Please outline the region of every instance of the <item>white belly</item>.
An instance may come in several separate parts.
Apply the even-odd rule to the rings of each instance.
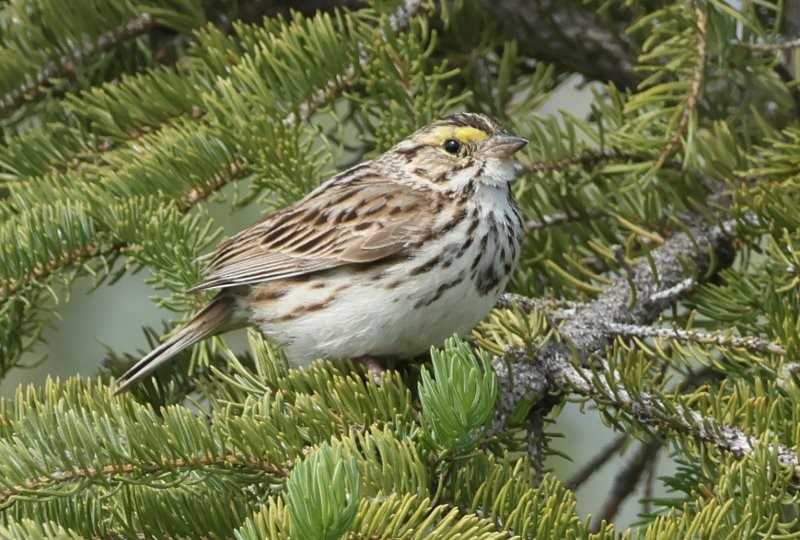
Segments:
[[[409,270],[434,257],[437,253],[431,246],[423,247],[419,255],[412,260],[379,265],[354,271],[352,267],[343,267],[303,281],[287,283],[281,297],[270,304],[251,303],[252,319],[267,337],[282,345],[291,363],[303,367],[318,358],[337,359],[367,356],[410,358],[427,351],[454,334],[464,335],[488,314],[511,277],[502,268],[516,264],[517,249],[510,250],[507,243],[504,251],[505,261],[499,257],[500,250],[487,250],[480,244],[480,228],[469,248],[456,257],[458,246],[453,245],[450,265],[439,264],[428,271],[409,276]],[[482,294],[477,286],[472,265],[477,257],[482,266],[493,265],[499,274],[497,283]]]

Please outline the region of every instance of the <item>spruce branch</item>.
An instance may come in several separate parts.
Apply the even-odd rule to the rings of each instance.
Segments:
[[[324,88],[318,89],[308,101],[301,104],[298,108],[298,114],[291,112],[283,118],[282,123],[288,127],[298,122],[308,122],[313,114],[318,110],[331,103],[335,99],[340,96],[343,91],[352,84],[356,76],[356,68],[351,64],[325,84]],[[368,58],[362,54],[360,60],[362,66],[368,64]]]
[[[274,478],[284,478],[289,475],[290,467],[286,464],[278,466],[256,456],[246,460],[237,454],[221,454],[214,455],[208,454],[188,457],[163,460],[160,462],[111,464],[100,467],[74,467],[68,470],[57,470],[41,476],[28,478],[23,483],[8,486],[0,492],[0,509],[7,510],[18,498],[29,497],[34,493],[46,492],[51,495],[54,493],[53,488],[86,480],[107,483],[137,482],[137,478],[144,474],[156,476],[164,473],[197,470],[207,471],[211,468],[219,468],[228,470],[236,468],[246,471],[271,474]],[[73,494],[66,492],[68,496]]]
[[[88,59],[113,49],[123,42],[129,40],[134,39],[154,28],[158,24],[151,14],[145,12],[118,26],[101,34],[92,40],[88,39],[78,46],[45,65],[41,70],[18,88],[8,93],[0,99],[0,115],[9,114],[24,104],[41,96],[45,90],[53,85],[53,80],[72,74],[75,70],[77,65],[83,63]]]
[[[562,172],[577,166],[585,169],[589,169],[605,162],[612,161],[640,161],[652,159],[652,157],[633,154],[614,148],[604,148],[600,149],[585,149],[574,155],[568,155],[547,160],[540,160],[521,164],[521,171],[525,174],[532,173],[546,175]],[[545,215],[539,218],[526,221],[524,230],[528,233],[559,225],[597,218],[605,215],[601,209],[587,208],[578,213],[574,212],[556,212]]]
[[[35,267],[29,272],[15,279],[7,280],[0,280],[0,306],[14,296],[20,294],[28,287],[44,281],[49,277],[66,267],[85,264],[94,259],[101,257],[112,257],[117,255],[129,245],[124,242],[117,241],[104,232],[99,232],[93,241],[88,243],[80,249],[75,249],[51,258],[47,264]],[[183,213],[190,211],[195,205],[204,200],[227,185],[233,179],[240,178],[250,171],[243,162],[239,160],[223,171],[219,171],[210,175],[210,181],[201,187],[195,186],[178,199],[177,207]]]
[[[796,110],[800,112],[800,94],[795,83],[797,73],[794,61],[797,49],[800,48],[800,39],[793,39],[776,43],[752,43],[735,40],[734,44],[749,51],[766,55],[776,55],[781,58],[782,62],[776,62],[773,69],[783,82],[791,93]],[[785,24],[788,28],[792,28],[796,31],[798,27],[797,21],[800,11],[792,2],[786,5]]]
[[[4,280],[0,279],[0,310],[6,303],[18,300],[29,306],[33,292],[47,286],[48,280],[68,268],[83,268],[93,272],[92,267],[86,266],[98,261],[107,270],[112,266],[111,262],[123,253],[131,244],[107,230],[101,230],[94,224],[94,236],[87,242],[63,251],[50,253],[46,263],[33,266],[27,273]],[[235,162],[225,170],[211,175],[210,181],[201,186],[192,187],[177,203],[178,211],[185,214],[197,204],[228,184],[231,179],[243,176],[249,170],[241,164]],[[17,341],[15,348],[4,348],[0,357],[0,378],[13,366],[12,362],[25,347]],[[22,335],[21,329],[36,316],[33,310],[25,309],[17,316],[8,321],[11,333],[18,332]]]
[[[63,249],[61,243],[53,247],[47,261],[28,265],[28,272],[0,279],[0,306],[14,296],[19,295],[32,286],[46,285],[49,278],[70,267],[80,267],[94,260],[106,261],[119,255],[129,244],[112,234],[93,214],[89,204],[85,204],[80,207],[82,211],[80,217],[86,221],[87,235],[79,245],[64,246],[71,249]],[[234,163],[226,170],[210,174],[208,182],[200,186],[196,185],[188,190],[184,195],[178,198],[177,206],[180,211],[185,213],[192,208],[194,204],[204,199],[227,184],[229,176],[239,177],[245,172],[240,164]],[[29,215],[47,211],[50,205],[36,204],[19,215],[20,220],[30,219]],[[64,230],[56,230],[59,239],[64,234],[70,234]],[[36,252],[28,250],[25,256],[36,257]]]
[[[636,62],[637,46],[625,33],[625,20],[600,17],[593,8],[574,1],[552,0],[537,0],[533,2],[521,2],[517,0],[483,1],[487,11],[519,44],[522,53],[547,62],[554,62],[564,68],[582,73],[587,79],[612,82],[621,88],[634,88],[640,80],[634,68]],[[301,2],[277,2],[281,9],[290,8],[305,13],[311,13],[319,10],[330,11],[339,7],[355,8],[362,3],[354,0],[335,0],[327,2],[305,0]],[[415,0],[405,0],[405,12],[410,13],[417,9]],[[392,17],[400,21],[403,7]],[[395,27],[390,17],[390,26],[396,31]]]
[[[238,160],[231,164],[229,167],[210,176],[210,180],[203,187],[194,187],[187,191],[177,202],[178,208],[182,213],[188,212],[195,206],[226,186],[230,181],[241,178],[250,172],[246,160],[243,156],[239,156]]]
[[[112,244],[106,244],[101,240],[88,243],[82,248],[63,252],[51,258],[46,264],[37,266],[30,272],[16,279],[0,280],[0,307],[11,298],[21,293],[28,287],[43,280],[63,268],[74,265],[80,265],[91,259],[114,256],[124,246],[120,243]]]
[[[664,148],[657,158],[653,169],[658,171],[677,149],[685,132],[689,126],[692,115],[695,114],[701,95],[707,56],[707,44],[708,16],[704,8],[699,7],[694,10],[696,18],[697,31],[695,49],[695,67],[691,77],[689,92],[685,99],[678,124],[672,132]]]
[[[357,72],[355,64],[350,64],[332,79],[326,83],[324,87],[317,90],[309,100],[298,107],[298,116],[293,111],[283,118],[283,125],[292,125],[298,121],[307,122],[316,111],[331,103],[336,98],[340,96],[342,92],[354,82]],[[423,0],[404,0],[403,4],[393,13],[388,18],[388,24],[393,32],[403,31],[408,28],[413,18],[419,14],[423,7]],[[362,68],[369,64],[370,58],[363,50],[363,44],[359,59],[359,63]]]
[[[606,161],[618,160],[622,161],[627,160],[634,160],[641,159],[641,156],[634,155],[615,148],[604,148],[602,149],[585,149],[575,155],[569,155],[548,160],[541,160],[522,164],[521,173],[552,174],[558,172],[577,166],[588,169]]]

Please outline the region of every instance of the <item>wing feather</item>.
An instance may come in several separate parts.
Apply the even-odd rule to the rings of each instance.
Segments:
[[[396,254],[421,242],[430,230],[435,216],[431,194],[401,186],[371,177],[362,181],[330,182],[325,189],[318,189],[297,204],[282,210],[226,240],[212,253],[203,279],[190,290],[220,289],[300,276],[344,265],[374,262]]]

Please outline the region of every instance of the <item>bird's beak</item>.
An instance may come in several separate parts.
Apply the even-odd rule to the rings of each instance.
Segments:
[[[502,133],[491,136],[485,143],[483,151],[487,157],[504,158],[508,158],[527,144],[528,140],[523,137]]]

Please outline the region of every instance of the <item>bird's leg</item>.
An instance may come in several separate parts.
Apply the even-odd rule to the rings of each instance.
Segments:
[[[380,362],[375,358],[371,356],[363,356],[358,358],[353,359],[354,362],[362,365],[370,375],[378,386],[382,384],[383,376],[386,370]]]

